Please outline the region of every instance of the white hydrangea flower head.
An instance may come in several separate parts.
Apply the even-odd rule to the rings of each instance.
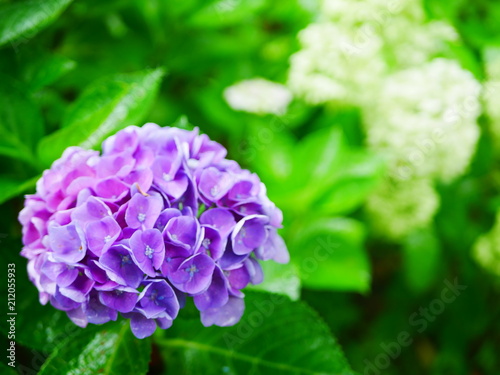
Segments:
[[[261,78],[256,78],[241,81],[225,89],[223,95],[229,106],[235,110],[258,114],[267,114],[282,115],[286,113],[288,106],[293,98],[292,94],[286,86]]]
[[[331,21],[342,22],[350,26],[354,26],[367,23],[379,26],[390,21],[395,17],[403,17],[415,21],[423,21],[424,15],[420,0],[400,0],[396,1],[378,0],[323,0],[321,6],[322,14]]]
[[[454,60],[436,59],[424,65],[401,71],[389,76],[374,102],[364,108],[364,119],[368,143],[371,148],[385,153],[391,161],[390,167],[395,178],[402,180],[418,177],[435,178],[446,182],[451,180],[464,172],[470,163],[479,135],[479,128],[476,121],[481,111],[480,101],[481,85],[469,71],[465,70]]]
[[[302,49],[291,57],[288,85],[297,96],[312,104],[318,104],[330,101],[339,101],[357,105],[371,100],[376,94],[386,75],[397,70],[421,64],[438,55],[446,49],[446,43],[457,38],[455,30],[449,25],[443,22],[425,22],[425,16],[419,1],[413,0],[390,2],[383,0],[325,0],[322,7],[322,14],[319,21],[310,25],[299,33],[299,39]]]
[[[288,84],[292,91],[312,104],[318,104],[330,101],[355,102],[359,101],[358,94],[369,92],[377,87],[380,77],[386,70],[385,62],[380,58],[379,52],[381,48],[382,42],[377,36],[373,36],[369,44],[360,49],[355,42],[355,31],[332,23],[323,22],[312,24],[299,33],[299,39],[303,48],[291,57]],[[364,87],[363,91],[359,92],[359,87]]]
[[[384,51],[387,56],[386,58],[393,60],[393,67],[397,69],[402,69],[410,67],[416,67],[432,59],[441,55],[447,51],[449,42],[456,42],[459,38],[455,29],[450,25],[441,21],[434,21],[418,24],[413,24],[406,19],[402,18],[395,18],[393,21],[388,23],[384,29],[384,40],[386,41]],[[405,29],[411,29],[412,33],[404,32]]]
[[[418,229],[424,228],[430,224],[439,206],[439,197],[430,180],[426,179],[417,179],[406,181],[395,181],[388,178],[374,191],[368,199],[365,207],[373,227],[379,235],[394,241],[400,240],[412,232]]]
[[[487,233],[479,237],[476,241],[473,247],[472,254],[477,263],[481,265],[486,270],[500,277],[500,212],[497,214],[495,223],[492,229]]]

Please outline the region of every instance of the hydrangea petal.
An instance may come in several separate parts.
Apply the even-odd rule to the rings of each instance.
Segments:
[[[56,261],[71,263],[76,263],[82,260],[86,253],[86,245],[83,232],[79,227],[74,224],[69,224],[62,226],[50,226],[48,230],[50,247],[53,252],[53,256]]]
[[[137,230],[130,239],[130,247],[132,251],[131,254],[135,263],[144,273],[151,277],[155,277],[156,274],[155,269],[159,269],[162,264],[165,257],[165,247],[162,235],[158,229],[148,229],[144,231]]]
[[[132,228],[152,228],[163,208],[161,197],[157,194],[152,194],[144,195],[136,192],[129,202],[125,217],[126,223]]]
[[[223,197],[227,193],[234,183],[233,179],[229,173],[220,171],[214,167],[210,167],[202,171],[200,178],[198,186],[200,191],[208,201],[213,202],[217,201]]]
[[[263,244],[267,237],[267,233],[265,225],[268,221],[268,217],[261,215],[252,215],[242,219],[237,223],[231,236],[232,243],[234,254],[241,255],[247,254]]]
[[[208,289],[204,292],[193,297],[195,305],[200,311],[204,311],[213,308],[218,308],[226,304],[229,298],[229,294],[227,288],[227,282],[222,270],[219,267],[215,267],[213,274],[211,283]]]
[[[85,231],[89,249],[93,253],[97,256],[100,256],[110,248],[121,233],[121,228],[112,216],[107,216],[101,220],[91,222],[86,226]]]
[[[142,292],[139,303],[141,312],[148,318],[166,317],[172,320],[176,318],[180,307],[176,294],[170,285],[164,280],[157,280],[149,283]]]
[[[201,312],[201,321],[204,326],[207,327],[212,325],[216,325],[222,327],[232,326],[236,324],[241,318],[243,314],[244,310],[244,303],[243,299],[238,298],[234,297],[230,297],[225,305],[221,307],[217,308],[211,308]]]
[[[99,299],[102,304],[117,311],[122,313],[126,313],[132,311],[137,303],[138,297],[138,293],[134,289],[130,288],[117,288],[110,291],[103,291],[99,292]]]
[[[157,326],[155,321],[151,319],[148,319],[139,313],[134,313],[130,319],[130,324],[132,332],[134,336],[140,339],[151,336],[156,330]]]
[[[197,254],[183,261],[176,271],[171,274],[170,279],[173,284],[180,290],[189,294],[197,294],[207,289],[210,284],[215,266],[214,262],[211,258],[204,254]]]
[[[122,285],[137,288],[140,284],[144,277],[144,273],[133,261],[131,251],[122,245],[112,247],[105,253],[101,256],[99,260],[110,279]]]
[[[227,209],[219,208],[215,208],[204,211],[201,215],[199,223],[209,225],[217,229],[222,237],[228,237],[231,232],[236,224],[233,214]]]

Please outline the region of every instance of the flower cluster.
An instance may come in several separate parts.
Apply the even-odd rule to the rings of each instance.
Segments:
[[[439,205],[439,197],[433,186],[432,182],[426,179],[416,179],[409,181],[399,181],[391,179],[386,179],[368,199],[366,205],[366,209],[368,213],[374,229],[381,235],[387,239],[394,240],[402,239],[413,231],[425,227],[429,225]]]
[[[302,46],[301,50],[291,56],[288,85],[294,94],[311,104],[319,104],[331,101],[336,101],[356,104],[364,99],[365,94],[374,90],[386,69],[385,63],[376,55],[382,44],[381,38],[375,36],[364,48],[358,49],[353,45],[352,41],[355,37],[355,31],[350,28],[344,29],[341,24],[326,22],[318,22],[310,25],[299,33],[299,39]],[[359,90],[362,86],[364,90]]]
[[[229,106],[235,110],[258,114],[261,115],[266,114],[283,115],[286,111],[292,99],[292,95],[288,88],[280,84],[261,78],[254,78],[239,82],[226,88],[223,94],[225,99]]]
[[[435,21],[427,22],[420,2],[415,0],[392,2],[381,0],[323,0],[319,19],[300,32],[299,39],[302,48],[292,56],[288,84],[294,93],[309,103],[316,104],[334,101],[357,105],[368,102],[375,97],[379,87],[383,84],[384,77],[398,70],[419,65],[447,51],[447,43],[457,39],[457,34],[451,26],[443,22]],[[406,30],[413,30],[410,34]]]
[[[416,177],[424,177],[447,182],[464,173],[474,152],[479,135],[479,127],[476,121],[481,111],[480,99],[481,85],[470,72],[460,67],[459,63],[453,60],[439,58],[415,68],[403,70],[388,77],[384,86],[370,107],[364,110],[368,143],[371,148],[387,154],[391,159],[391,168],[397,173],[400,180],[407,180]]]
[[[117,319],[118,312],[130,319],[132,332],[140,338],[151,335],[157,327],[170,328],[187,296],[193,298],[204,325],[228,326],[238,322],[244,310],[242,289],[250,283],[257,284],[264,279],[258,260],[274,260],[285,264],[289,259],[287,248],[276,230],[281,226],[282,213],[267,197],[265,187],[256,176],[225,157],[226,148],[196,131],[188,131],[175,128],[162,128],[155,124],[146,124],[142,128],[131,126],[104,141],[102,155],[97,152],[74,147],[67,149],[38,182],[36,194],[27,196],[24,207],[19,216],[23,229],[23,256],[28,258],[28,275],[38,289],[42,305],[49,302],[56,308],[64,311],[75,324],[84,327],[89,323],[98,324]]]
[[[364,108],[368,144],[374,150],[386,155],[389,161],[390,179],[397,181],[397,187],[403,191],[388,195],[388,186],[383,187],[373,194],[367,207],[375,221],[380,221],[381,232],[390,237],[397,239],[430,222],[439,206],[433,186],[434,181],[449,182],[465,172],[475,151],[477,141],[479,137],[479,128],[476,121],[480,111],[481,86],[471,73],[461,68],[457,61],[446,59],[435,59],[421,66],[400,71],[390,76],[371,107]],[[379,220],[386,216],[389,211],[394,213],[393,219]],[[413,192],[414,196],[405,192]]]

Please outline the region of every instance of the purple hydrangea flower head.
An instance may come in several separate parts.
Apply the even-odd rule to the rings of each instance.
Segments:
[[[118,318],[118,313],[130,320],[132,333],[139,338],[150,336],[157,328],[166,329],[173,324],[186,298],[192,297],[204,325],[230,326],[238,322],[244,312],[244,287],[262,282],[264,276],[259,261],[273,260],[282,263],[289,262],[288,250],[277,231],[281,226],[282,213],[267,197],[265,187],[256,175],[242,169],[236,162],[226,159],[226,149],[199,132],[147,124],[142,127],[131,126],[106,139],[102,146],[102,154],[72,146],[46,171],[38,182],[36,194],[26,196],[25,207],[18,216],[23,228],[23,248],[21,254],[28,259],[28,275],[39,291],[40,302],[64,311],[75,324],[84,327],[89,323],[101,324]]]

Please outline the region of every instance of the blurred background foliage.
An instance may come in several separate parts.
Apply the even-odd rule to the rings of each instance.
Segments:
[[[71,144],[97,148],[104,137],[130,124],[149,122],[190,128],[194,125],[228,148],[229,156],[261,176],[270,196],[284,212],[283,234],[293,258],[288,266],[265,265],[267,281],[256,289],[286,294],[293,300],[300,299],[313,307],[338,340],[352,369],[361,374],[398,374],[475,375],[500,373],[500,324],[500,235],[497,224],[499,173],[500,94],[494,90],[500,75],[495,63],[500,41],[500,3],[492,0],[440,0],[410,1],[419,10],[392,14],[395,20],[412,19],[398,37],[413,47],[414,23],[443,22],[456,30],[454,40],[425,60],[443,57],[456,63],[474,85],[431,89],[436,101],[448,91],[477,99],[479,108],[471,121],[478,134],[467,134],[454,147],[448,147],[446,134],[440,148],[450,153],[423,161],[435,165],[448,157],[445,172],[468,139],[473,139],[463,168],[450,179],[422,176],[412,186],[394,176],[391,153],[371,141],[370,121],[388,124],[388,117],[377,118],[378,96],[398,72],[405,72],[407,67],[388,57],[389,72],[379,73],[368,65],[363,73],[379,77],[378,86],[346,84],[349,99],[309,100],[291,80],[292,56],[308,46],[299,33],[314,23],[329,22],[338,27],[334,17],[325,22],[325,9],[319,0],[272,1],[268,0],[186,0],[181,2],[118,0],[96,0],[0,1],[0,180],[2,262],[18,263],[18,308],[37,313],[18,320],[20,362],[37,360],[31,347],[46,353],[55,329],[68,323],[67,318],[50,307],[39,307],[36,292],[25,276],[17,215],[23,204],[22,193],[33,193],[38,175]],[[290,87],[295,94],[285,111],[235,110],[225,90],[239,82],[258,77]],[[439,312],[423,318],[421,314],[454,280],[468,288]],[[397,341],[399,333],[408,331],[413,341],[385,365],[381,357],[388,355],[383,346]],[[163,362],[176,361],[174,353],[154,346],[151,373],[165,370]],[[388,51],[395,36],[381,23],[368,31],[368,47],[374,34]],[[351,24],[345,20],[347,32],[363,24],[364,2],[354,1]],[[322,56],[321,48],[315,60],[324,60],[323,72],[337,67],[328,50]],[[269,103],[278,100],[263,87],[249,94]],[[492,95],[477,97],[464,89],[476,85],[483,91],[492,86]],[[402,97],[427,83],[416,81],[416,86],[401,87]],[[427,323],[421,331],[413,318],[415,313]],[[389,186],[387,196],[377,199],[377,190]],[[58,366],[52,356],[44,372]],[[318,245],[327,251],[327,257],[318,256]],[[359,72],[353,63],[353,83]],[[381,140],[392,137],[388,131]],[[364,90],[371,94],[366,102]],[[318,44],[331,42],[327,37]]]

